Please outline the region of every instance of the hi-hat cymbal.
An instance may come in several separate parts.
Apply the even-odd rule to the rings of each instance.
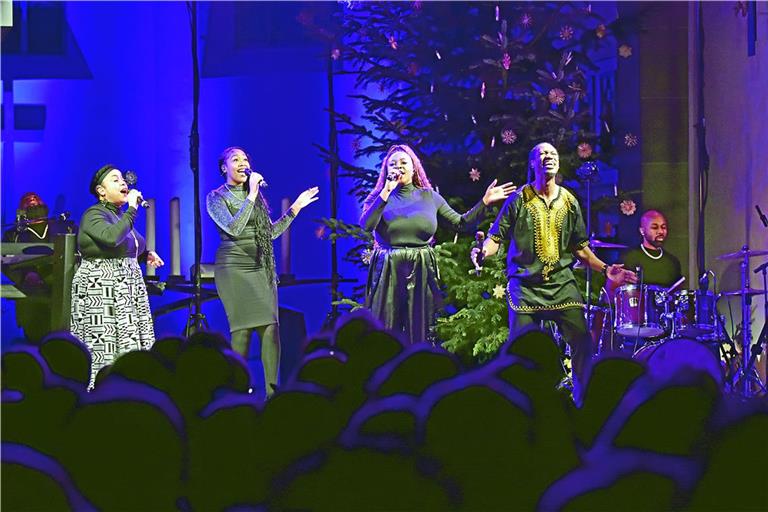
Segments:
[[[747,296],[763,295],[766,290],[749,288],[745,290],[740,290],[721,292],[720,295],[723,296],[734,296],[749,295]]]
[[[753,249],[745,250],[743,249],[736,252],[724,254],[716,258],[720,260],[741,259],[745,257],[745,256],[750,257],[760,256],[764,256],[768,255],[768,250],[759,250]]]
[[[608,249],[624,249],[628,247],[627,245],[613,243],[601,241],[602,240],[592,238],[590,241],[590,245],[592,248],[599,249],[603,248]]]

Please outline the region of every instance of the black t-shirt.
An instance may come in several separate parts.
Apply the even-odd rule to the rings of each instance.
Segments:
[[[643,284],[664,286],[669,287],[681,277],[681,266],[679,260],[674,255],[667,251],[662,249],[658,250],[644,249],[639,247],[626,252],[622,261],[626,269],[634,271],[637,266],[641,267],[643,274]]]

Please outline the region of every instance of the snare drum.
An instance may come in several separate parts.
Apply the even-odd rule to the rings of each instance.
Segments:
[[[713,292],[697,290],[682,290],[674,294],[674,327],[676,336],[696,337],[713,333],[715,329],[715,298]]]
[[[640,285],[631,284],[622,286],[616,291],[615,300],[616,307],[615,328],[616,333],[623,336],[645,338],[657,337],[665,334],[665,329],[662,323],[662,317],[666,300],[666,292],[664,288],[652,285],[643,285],[641,289]]]

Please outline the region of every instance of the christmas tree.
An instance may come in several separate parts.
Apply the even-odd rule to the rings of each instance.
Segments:
[[[355,161],[342,161],[329,149],[322,149],[325,158],[338,164],[342,175],[354,181],[353,193],[361,201],[374,185],[380,169],[356,165],[356,160],[384,154],[393,143],[406,143],[416,150],[432,182],[459,212],[478,201],[490,181],[526,183],[528,152],[538,142],[547,141],[558,147],[562,174],[567,180],[583,162],[607,157],[613,142],[609,128],[610,103],[595,94],[589,78],[599,69],[591,59],[597,52],[616,51],[623,26],[619,21],[607,22],[588,3],[392,2],[338,2],[335,11],[303,15],[303,23],[327,40],[338,73],[354,74],[365,114],[358,120],[343,112],[334,112],[341,134],[352,139]],[[472,271],[468,255],[473,241],[471,237],[454,238],[453,233],[438,233],[436,250],[449,305],[436,330],[446,349],[480,359],[492,355],[507,338],[507,317],[503,253],[478,275]],[[338,219],[325,219],[335,236],[351,236],[359,242],[346,258],[364,265],[371,238],[355,226]],[[601,119],[594,118],[592,106],[601,101]],[[359,296],[344,302],[356,305]],[[486,228],[492,220],[490,216],[481,227]]]

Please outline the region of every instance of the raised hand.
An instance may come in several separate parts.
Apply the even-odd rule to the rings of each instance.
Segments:
[[[153,251],[149,251],[147,257],[147,265],[156,268],[163,266],[164,262],[157,253]]]
[[[517,190],[517,188],[511,181],[497,187],[497,181],[495,178],[494,180],[487,189],[483,198],[483,203],[487,206],[498,201],[504,200]]]
[[[320,198],[318,196],[319,188],[315,186],[302,192],[296,199],[292,205],[291,208],[294,214],[298,214],[298,212],[306,206]]]

